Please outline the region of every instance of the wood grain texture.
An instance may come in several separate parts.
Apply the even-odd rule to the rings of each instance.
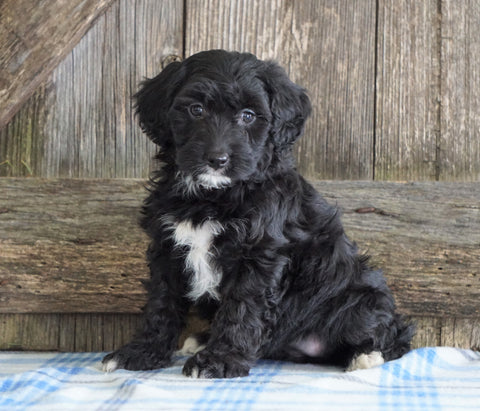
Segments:
[[[286,0],[228,0],[116,0],[46,80],[40,82],[36,92],[0,132],[0,176],[87,177],[146,177],[155,148],[140,132],[133,117],[130,98],[142,77],[156,75],[165,56],[189,55],[200,50],[221,47],[231,50],[250,51],[262,58],[274,58],[284,65],[294,80],[308,89],[315,109],[296,151],[300,170],[311,178],[408,180],[478,181],[480,177],[480,114],[478,60],[480,53],[476,30],[480,19],[479,1],[430,0],[423,2],[384,0],[309,0],[298,2]],[[76,20],[90,7],[97,12],[111,0],[98,2],[74,0],[64,7],[64,0],[41,0],[42,7],[33,7],[31,2],[6,0],[2,4],[0,53],[1,73],[31,72],[30,57],[38,53],[48,59],[69,41],[66,35],[62,41],[55,40],[62,30],[76,31],[79,25],[64,26],[66,19],[56,19],[57,8],[66,14],[73,12]],[[40,66],[38,78],[44,78],[44,68],[53,64],[53,60]],[[16,104],[15,99],[4,97],[6,104]],[[73,3],[82,5],[72,12]],[[25,91],[34,87],[24,83]],[[45,34],[50,26],[53,36]]]
[[[130,314],[100,314],[0,314],[0,350],[29,350],[73,352],[98,351],[110,351],[118,348],[129,341],[142,324],[142,315]],[[416,317],[410,318],[417,325],[417,331],[412,342],[412,348],[443,345],[480,350],[480,325],[479,320],[450,318],[444,320],[434,317]],[[187,326],[181,336],[179,342],[179,348],[187,336],[193,333],[207,329],[208,324],[191,313],[187,322]]]
[[[141,316],[132,314],[118,314],[114,315],[108,314],[0,314],[0,350],[24,350],[77,352],[86,351],[109,351],[118,348],[130,340],[141,323]]]
[[[142,316],[138,314],[104,314],[100,313],[86,314],[0,314],[0,350],[14,350],[21,351],[26,350],[76,352],[110,351],[116,349],[129,342],[142,325]],[[193,313],[188,318],[187,325],[179,340],[179,348],[183,345],[184,341],[190,334],[208,329],[208,324]]]
[[[441,32],[442,41],[441,58],[441,140],[439,146],[440,180],[460,181],[480,181],[480,176],[480,60],[480,44],[478,30],[480,23],[480,2],[476,0],[455,1],[451,0],[441,0],[442,21]]]
[[[46,78],[55,67],[72,49],[85,33],[97,17],[111,4],[113,0],[43,0],[34,2],[27,0],[3,0],[0,5],[0,130],[6,124],[25,101]]]
[[[452,346],[461,348],[464,347],[469,347],[476,350],[480,350],[480,318],[473,319],[455,318],[445,318],[442,320],[441,335],[441,345]]]
[[[140,204],[146,193],[139,180],[84,180],[0,179],[0,313],[139,313],[146,297],[139,281],[148,276],[144,255],[148,241],[137,226]],[[372,262],[383,268],[402,312],[417,316],[477,318],[480,314],[480,191],[477,183],[421,183],[409,184],[378,182],[318,182],[314,185],[330,202],[337,203],[343,213],[343,219],[348,235],[372,256]]]
[[[440,130],[439,118],[440,74],[440,62],[439,39],[440,17],[436,0],[416,1],[379,0],[378,13],[376,103],[375,180],[438,180],[437,146]]]
[[[45,86],[43,85],[36,90],[35,97],[30,98],[22,107],[5,128],[0,129],[0,176],[30,176],[34,174],[39,174],[40,167],[45,157],[44,138],[43,131],[39,125],[44,123],[46,120],[45,97],[46,93]]]
[[[29,315],[15,314],[0,314],[0,349],[5,350],[39,350],[43,351],[59,349],[59,315],[55,314],[33,314]]]
[[[441,343],[442,325],[442,321],[440,318],[432,317],[425,317],[420,316],[409,319],[414,323],[416,327],[416,333],[413,338],[412,343],[412,348],[439,346]],[[473,348],[469,345],[463,348]]]
[[[145,194],[142,182],[126,180],[116,183],[105,181],[68,179],[64,180],[2,180],[0,199],[3,211],[0,215],[2,221],[0,255],[0,312],[69,312],[103,312],[126,313],[139,312],[144,303],[144,293],[140,283],[140,278],[146,278],[148,274],[144,259],[147,243],[145,236],[137,226],[142,198]]]
[[[466,316],[477,315],[480,311],[479,297],[480,287],[480,185],[476,183],[462,185],[453,183],[449,184],[421,183],[402,184],[358,182],[359,183],[319,183],[316,188],[330,200],[336,199],[344,213],[343,219],[350,237],[357,241],[362,249],[372,255],[372,261],[384,269],[390,286],[396,294],[400,308],[411,315]],[[368,214],[355,212],[358,206],[363,210],[375,210]],[[467,304],[461,308],[457,305],[460,301]]]
[[[34,94],[4,130],[0,132],[0,175],[32,175],[50,177],[146,177],[150,170],[151,159],[155,153],[155,146],[141,132],[134,117],[131,98],[144,78],[159,73],[163,59],[171,54],[182,55],[183,1],[117,0],[96,22],[75,48],[56,68],[48,78],[46,84]]]
[[[307,122],[305,135],[296,146],[299,169],[310,178],[334,178],[367,179],[373,177],[373,134],[375,30],[375,0],[352,1],[346,0],[312,0],[297,2],[278,0],[266,2],[258,0],[234,1],[212,0],[186,0],[186,14],[185,52],[187,56],[202,50],[216,48],[255,53],[259,58],[276,60],[285,67],[293,80],[307,89],[314,106],[312,118]]]

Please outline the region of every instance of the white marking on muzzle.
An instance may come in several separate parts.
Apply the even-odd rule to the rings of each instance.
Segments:
[[[223,175],[211,173],[202,173],[197,178],[200,185],[205,188],[210,189],[218,189],[223,188],[231,184],[231,178]]]

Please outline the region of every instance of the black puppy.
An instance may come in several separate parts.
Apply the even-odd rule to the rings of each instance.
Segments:
[[[305,122],[311,111],[310,101],[303,89],[290,81],[283,69],[273,62],[260,61],[254,55],[216,50],[198,53],[183,61],[170,64],[155,78],[145,81],[136,96],[138,117],[143,130],[160,148],[161,169],[152,180],[150,194],[145,203],[142,225],[152,239],[147,255],[152,276],[147,285],[149,295],[143,329],[132,342],[104,358],[104,370],[111,371],[120,368],[144,370],[169,366],[190,307],[194,306],[212,323],[208,334],[188,339],[184,352],[193,354],[183,368],[184,375],[201,378],[244,377],[258,358],[337,364],[349,370],[370,367],[401,356],[409,350],[413,331],[395,311],[394,301],[381,272],[371,269],[344,232],[336,209],[328,204],[296,171],[291,146],[302,134]]]

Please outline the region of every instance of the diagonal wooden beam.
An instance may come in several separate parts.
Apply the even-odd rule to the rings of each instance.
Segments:
[[[23,104],[58,64],[73,48],[91,26],[95,19],[107,9],[114,0],[2,0],[0,4],[0,129],[4,127]]]

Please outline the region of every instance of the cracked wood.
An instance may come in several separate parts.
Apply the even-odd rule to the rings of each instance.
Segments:
[[[144,301],[144,292],[139,280],[148,277],[144,256],[148,240],[137,225],[141,203],[146,194],[141,180],[51,179],[17,179],[3,178],[0,184],[0,313],[139,313]],[[314,182],[316,188],[331,202],[337,204],[343,213],[343,219],[347,234],[372,256],[372,262],[383,268],[402,312],[410,315],[440,317],[479,317],[480,308],[480,191],[477,183],[428,183],[338,182]],[[371,209],[375,212],[361,213],[358,209]]]

